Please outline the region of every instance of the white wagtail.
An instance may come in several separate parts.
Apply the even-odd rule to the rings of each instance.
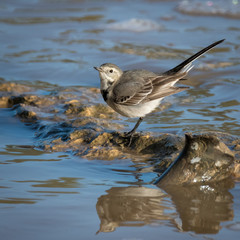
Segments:
[[[101,83],[101,93],[104,99],[111,108],[123,116],[131,118],[140,117],[133,129],[125,135],[130,138],[130,143],[133,135],[145,116],[156,108],[164,97],[186,90],[189,87],[174,87],[174,84],[185,77],[189,71],[193,68],[192,62],[217,45],[224,41],[224,39],[221,40],[213,43],[195,54],[175,67],[159,75],[149,71],[141,69],[122,71],[119,67],[114,64],[109,63],[105,63],[98,67],[93,67],[99,72]]]

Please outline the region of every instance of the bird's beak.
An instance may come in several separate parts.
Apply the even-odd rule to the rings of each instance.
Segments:
[[[93,67],[94,69],[100,72],[101,71],[102,71],[101,67]]]

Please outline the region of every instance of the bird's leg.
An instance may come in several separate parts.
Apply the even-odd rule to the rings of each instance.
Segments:
[[[143,120],[143,117],[140,117],[137,122],[133,129],[127,133],[126,132],[126,136],[130,137],[131,136],[135,133],[137,128],[138,128],[140,124]]]
[[[140,117],[137,122],[133,129],[131,131],[127,133],[126,134],[125,136],[130,138],[129,141],[128,147],[129,146],[130,146],[132,141],[132,137],[134,133],[135,133],[137,128],[138,128],[140,124],[143,120],[143,117]]]

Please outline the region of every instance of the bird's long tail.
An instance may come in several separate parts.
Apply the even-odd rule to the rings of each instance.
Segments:
[[[165,74],[169,75],[174,74],[181,71],[186,72],[187,72],[192,69],[191,63],[195,60],[197,59],[202,55],[217,45],[223,42],[226,39],[222,39],[222,40],[217,41],[206,47],[192,56],[175,67],[164,73]]]

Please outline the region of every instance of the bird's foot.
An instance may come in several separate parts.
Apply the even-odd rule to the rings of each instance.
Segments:
[[[125,137],[129,137],[134,136],[132,135],[136,132],[134,131],[128,131],[130,132],[126,132],[124,133]]]
[[[125,137],[128,138],[129,142],[127,146],[128,147],[130,147],[132,142],[133,136],[135,132],[136,131],[132,131],[125,133]]]
[[[125,134],[126,135],[124,136],[129,138],[129,142],[128,147],[130,147],[130,144],[131,146],[133,136],[141,122],[143,121],[143,117],[140,117],[137,122],[133,129],[129,132]]]

